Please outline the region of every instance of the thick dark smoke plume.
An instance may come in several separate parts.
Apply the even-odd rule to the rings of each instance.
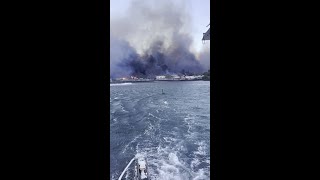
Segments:
[[[142,77],[154,77],[155,75],[172,74],[177,74],[184,72],[200,73],[207,70],[206,63],[201,63],[190,50],[192,40],[188,32],[190,32],[192,27],[190,25],[191,20],[188,14],[186,3],[178,1],[171,2],[167,0],[134,0],[130,6],[125,17],[111,18],[110,50],[111,54],[110,59],[110,66],[111,78],[127,76],[132,75]],[[209,59],[200,54],[200,58]]]

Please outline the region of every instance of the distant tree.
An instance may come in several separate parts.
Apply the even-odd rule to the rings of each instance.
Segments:
[[[204,72],[203,75],[205,76],[209,76],[211,75],[207,72]]]
[[[210,76],[208,76],[204,75],[202,79],[203,80],[210,80]]]
[[[185,75],[189,76],[193,76],[195,74],[193,72],[187,71],[186,70]]]
[[[184,69],[182,69],[181,72],[181,74],[185,75],[185,73],[186,73]]]
[[[206,80],[210,80],[210,68],[208,71],[203,73],[203,78],[201,79]]]

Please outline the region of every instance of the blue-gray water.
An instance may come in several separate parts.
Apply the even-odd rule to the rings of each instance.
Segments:
[[[197,180],[210,178],[210,82],[206,81],[178,81],[173,82],[158,82],[142,83],[110,84],[110,179],[118,179],[121,173],[131,159],[137,155],[142,155],[146,157],[149,165],[149,172],[151,179],[166,180]],[[133,179],[131,170],[126,173],[125,179]],[[165,94],[161,94],[163,89]]]

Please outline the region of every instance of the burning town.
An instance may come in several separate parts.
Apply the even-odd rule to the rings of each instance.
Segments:
[[[202,50],[195,50],[193,38],[190,32],[192,20],[187,10],[181,4],[179,8],[170,1],[163,0],[155,6],[150,5],[151,1],[136,1],[126,10],[126,15],[111,19],[110,44],[110,78],[114,81],[124,79],[133,81],[144,80],[198,80],[203,78],[202,75],[204,75],[204,79],[208,81],[207,75],[203,72],[209,72],[210,62],[210,51],[209,46],[202,46]]]
[[[170,75],[169,74],[156,76],[153,78],[139,78],[134,76],[117,78],[113,79],[110,79],[110,83],[114,83],[131,82],[144,82],[163,81],[187,81],[206,80],[210,80],[210,69],[209,71],[199,75],[178,75],[174,74]]]

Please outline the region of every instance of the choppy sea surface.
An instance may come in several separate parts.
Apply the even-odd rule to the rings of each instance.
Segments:
[[[132,158],[138,155],[142,155],[147,158],[150,178],[156,180],[202,180],[210,178],[210,82],[206,81],[169,81],[165,82],[132,83],[116,84],[110,84],[110,179],[116,180]],[[123,179],[133,179],[133,168],[129,168]]]

